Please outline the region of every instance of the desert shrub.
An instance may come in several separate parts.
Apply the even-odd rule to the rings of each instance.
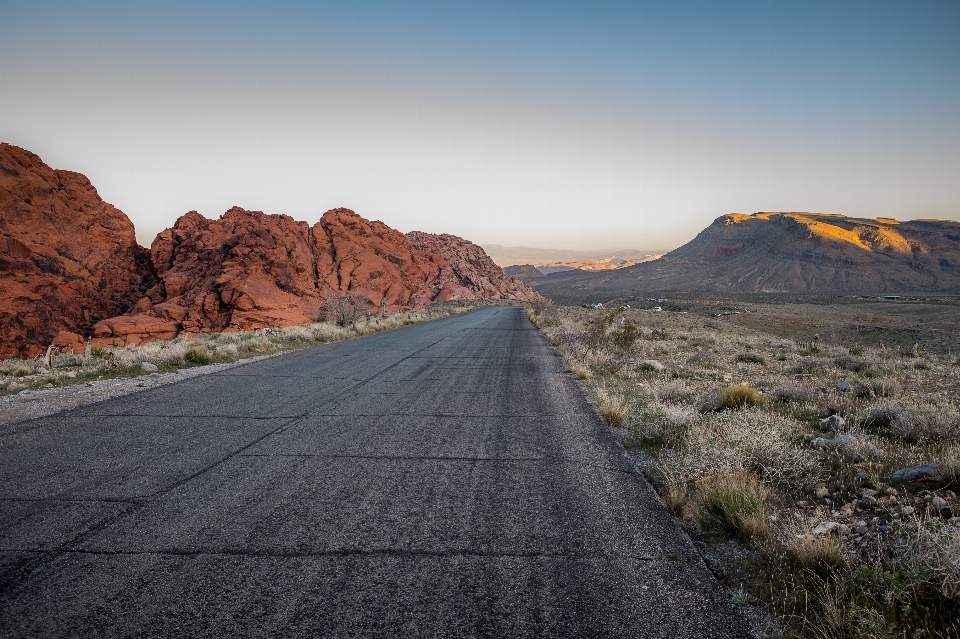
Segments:
[[[690,393],[689,388],[681,381],[672,381],[655,387],[654,396],[661,402],[670,403],[681,403]]]
[[[627,416],[626,403],[622,396],[602,388],[596,390],[596,397],[598,409],[601,417],[606,424],[610,426],[619,427],[624,425]]]
[[[859,373],[866,370],[869,365],[864,361],[851,357],[840,356],[836,358],[834,361],[835,366],[839,369],[852,372]]]
[[[899,392],[900,388],[896,382],[888,379],[874,379],[870,380],[862,380],[853,386],[853,395],[858,398],[874,398],[887,397],[895,395]]]
[[[689,500],[689,495],[686,485],[675,483],[669,483],[661,497],[667,511],[676,517],[681,517]]]
[[[310,326],[306,325],[300,325],[298,326],[291,326],[280,329],[279,336],[282,341],[297,342],[309,342],[314,341],[314,333]]]
[[[807,374],[813,374],[827,369],[827,363],[821,359],[813,357],[803,357],[795,363],[792,369],[794,373]]]
[[[646,421],[631,416],[630,432],[662,446],[651,472],[662,479],[661,484],[666,485],[667,480],[684,483],[696,482],[705,475],[722,470],[733,473],[751,472],[768,483],[790,490],[801,490],[819,478],[821,474],[816,450],[796,445],[802,432],[802,426],[794,420],[756,410],[715,413],[698,417],[687,407],[672,407],[688,411],[686,416],[676,415],[670,423],[662,418],[668,415],[669,405],[653,405],[642,410],[656,410],[661,418]]]
[[[187,349],[183,356],[184,360],[191,363],[204,365],[211,363],[212,358],[206,346],[197,344],[192,346]]]
[[[748,352],[737,354],[735,361],[741,363],[747,363],[766,364],[766,359],[762,356],[756,353]]]
[[[700,483],[698,488],[700,495],[699,524],[704,531],[740,538],[745,541],[749,541],[766,537],[769,531],[769,525],[766,502],[769,490],[755,478],[743,473],[722,473],[707,475]]]
[[[686,359],[686,365],[699,366],[708,366],[714,364],[716,360],[715,356],[710,351],[700,351]]]
[[[797,385],[795,386],[776,387],[770,394],[772,401],[788,404],[797,403],[806,403],[814,401],[819,397],[819,393],[817,389]]]
[[[697,415],[692,408],[674,404],[664,404],[657,402],[652,402],[636,408],[630,412],[628,427],[629,437],[628,441],[633,445],[639,445],[643,444],[656,446],[673,447],[679,446],[688,428],[696,419]]]
[[[955,407],[945,404],[930,405],[920,404],[904,404],[899,402],[885,401],[867,407],[862,421],[865,426],[875,431],[899,437],[910,442],[916,442],[934,440],[954,440],[960,438],[960,414]]]
[[[793,560],[805,568],[820,573],[830,573],[847,568],[848,560],[840,540],[832,535],[799,534],[790,539],[787,546],[788,553]]]
[[[610,339],[616,347],[622,350],[627,350],[641,337],[641,333],[638,327],[632,321],[628,321],[620,328],[614,331],[610,335]]]
[[[13,366],[9,370],[9,374],[13,376],[18,378],[23,377],[32,373],[32,369],[25,365],[21,364]]]
[[[861,356],[865,351],[864,345],[859,344],[855,344],[848,349],[849,354],[855,356]]]
[[[755,389],[745,385],[732,385],[721,391],[719,399],[721,405],[725,408],[733,410],[737,410],[749,407],[761,406],[764,402],[764,397]]]
[[[574,363],[570,366],[575,378],[581,380],[585,380],[590,379],[591,375],[590,369],[587,365],[580,363]]]

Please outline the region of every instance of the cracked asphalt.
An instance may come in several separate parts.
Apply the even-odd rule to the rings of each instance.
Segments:
[[[747,627],[685,536],[596,416],[583,391],[519,307],[489,307],[468,314],[300,351],[0,429],[0,637],[524,637],[746,637]]]

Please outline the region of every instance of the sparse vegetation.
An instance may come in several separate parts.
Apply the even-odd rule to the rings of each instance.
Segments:
[[[768,530],[766,502],[768,491],[765,485],[746,473],[707,474],[701,481],[699,488],[700,501],[699,514],[699,524],[704,531],[737,537],[748,542],[766,537]]]
[[[130,377],[145,374],[144,364],[163,372],[185,367],[227,362],[280,351],[307,347],[439,318],[447,317],[471,310],[478,305],[453,302],[434,305],[424,309],[385,314],[381,316],[360,318],[345,327],[333,321],[281,328],[267,328],[250,331],[191,335],[183,334],[172,340],[157,341],[139,345],[109,347],[102,345],[91,346],[88,353],[62,352],[52,349],[48,369],[44,364],[44,355],[33,360],[11,359],[0,361],[0,394],[8,394],[33,389],[83,382],[105,377]]]
[[[960,330],[920,338],[942,346],[942,353],[921,344],[913,333],[876,335],[867,321],[859,332],[822,329],[822,315],[810,320],[809,329],[795,310],[785,310],[776,321],[743,314],[734,322],[684,313],[557,307],[555,320],[538,324],[578,378],[587,381],[605,424],[621,424],[625,448],[644,451],[638,458],[669,512],[701,539],[704,557],[737,600],[764,607],[775,616],[780,637],[960,637],[960,503],[955,492],[960,484],[960,387],[955,356]],[[927,464],[936,471],[917,481],[894,481],[894,472]],[[743,548],[740,553],[725,553],[730,544]]]

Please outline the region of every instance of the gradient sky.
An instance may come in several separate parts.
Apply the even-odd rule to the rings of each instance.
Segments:
[[[960,1],[638,1],[254,2],[57,2],[0,0],[0,139],[33,150],[52,166],[86,173],[104,198],[131,216],[143,244],[189,209],[215,219],[233,204],[313,222],[327,209],[343,205],[403,231],[451,232],[477,242],[560,248],[674,248],[724,213],[800,209],[858,216],[960,219]]]

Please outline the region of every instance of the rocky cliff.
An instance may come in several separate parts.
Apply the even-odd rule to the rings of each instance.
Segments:
[[[78,173],[49,168],[36,154],[3,142],[0,146],[0,332],[0,357],[27,356],[54,342],[65,348],[83,348],[82,334],[90,334],[94,324],[100,320],[126,312],[154,281],[146,250],[137,245],[133,225],[124,213],[103,200],[86,177]]]
[[[655,261],[604,273],[569,272],[552,274],[535,285],[545,293],[571,287],[641,291],[684,290],[714,292],[862,293],[866,294],[960,292],[960,223],[934,220],[897,221],[891,218],[865,219],[814,213],[757,213],[752,215],[732,214],[720,217],[690,242]]]
[[[215,221],[190,211],[157,237],[149,250],[137,246],[133,225],[124,213],[102,200],[84,175],[49,168],[38,156],[7,143],[0,145],[0,328],[5,336],[0,344],[0,357],[35,355],[53,343],[64,349],[82,349],[88,337],[101,344],[125,344],[173,337],[184,331],[191,333],[282,326],[317,321],[331,292],[366,302],[371,310],[420,308],[434,301],[492,299],[536,300],[540,295],[503,273],[478,246],[454,236],[413,233],[408,237],[378,221],[369,221],[347,209],[328,210],[314,227],[286,216],[232,208]]]
[[[437,300],[458,299],[514,299],[524,301],[533,301],[541,299],[540,295],[528,287],[521,281],[504,273],[503,269],[496,265],[481,247],[459,237],[447,234],[432,234],[414,231],[405,235],[416,249],[426,253],[438,255],[446,262],[446,268],[442,268],[437,281]]]

